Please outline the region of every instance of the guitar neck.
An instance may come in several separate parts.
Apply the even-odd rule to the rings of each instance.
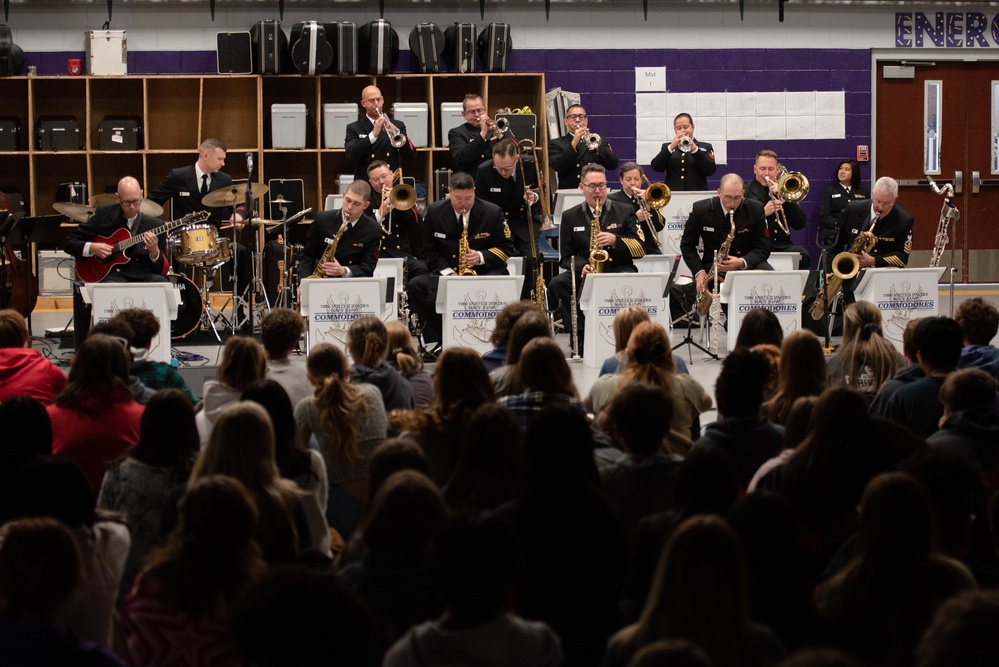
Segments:
[[[167,222],[164,224],[148,231],[157,236],[177,228],[205,220],[208,216],[186,216],[180,219]],[[147,232],[142,232],[123,241],[118,242],[114,246],[115,250],[122,251],[133,246],[143,243],[143,235]]]

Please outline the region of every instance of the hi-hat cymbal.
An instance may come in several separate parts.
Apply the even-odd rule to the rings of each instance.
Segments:
[[[87,205],[67,202],[56,202],[52,205],[56,211],[64,215],[68,218],[77,222],[82,223],[86,222],[94,213],[94,208]]]
[[[243,224],[247,226],[262,227],[271,227],[282,224],[282,222],[278,220],[274,220],[259,218],[254,218],[250,220],[244,220]],[[228,223],[221,225],[220,229],[230,229],[233,227],[233,223]]]
[[[273,204],[287,204],[294,203],[288,200],[286,200],[282,195],[277,198],[271,200],[272,205]]]
[[[94,208],[101,206],[120,203],[116,193],[104,193],[95,195],[90,198],[90,206]],[[151,200],[147,199],[143,199],[140,208],[141,213],[147,216],[156,217],[161,217],[164,212],[163,207]]]
[[[209,207],[224,207],[231,206],[245,201],[248,187],[247,183],[242,183],[210,192],[202,198],[202,204]],[[252,194],[254,199],[259,199],[269,191],[268,186],[261,183],[252,183]]]

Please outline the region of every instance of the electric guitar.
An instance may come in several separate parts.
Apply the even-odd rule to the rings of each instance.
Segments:
[[[90,242],[106,243],[113,246],[112,253],[103,259],[94,256],[76,258],[76,265],[77,274],[86,283],[98,282],[104,279],[116,265],[128,263],[131,259],[123,252],[130,247],[144,243],[143,238],[144,232],[131,236],[127,228],[119,228],[110,237],[96,236],[92,238]],[[208,211],[192,212],[180,219],[168,222],[161,226],[147,231],[157,236],[179,227],[206,222],[211,215]]]

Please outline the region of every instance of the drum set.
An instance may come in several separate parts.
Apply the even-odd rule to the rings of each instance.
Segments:
[[[282,210],[282,220],[272,220],[254,217],[243,221],[243,225],[251,227],[255,233],[256,252],[251,252],[252,277],[249,285],[241,285],[241,293],[234,290],[220,309],[213,306],[211,295],[219,269],[246,250],[237,243],[235,225],[229,222],[219,227],[206,223],[180,227],[169,234],[167,240],[168,261],[171,268],[167,276],[178,292],[179,305],[177,318],[171,323],[171,339],[186,338],[200,329],[210,330],[221,343],[220,331],[240,329],[245,323],[251,308],[270,308],[262,281],[263,267],[261,248],[267,231],[289,223],[308,213],[311,208],[287,219],[285,204],[292,203],[280,198],[272,201]],[[200,202],[206,208],[231,207],[246,201],[248,189],[256,200],[268,192],[268,186],[258,183],[242,184],[210,192]],[[111,193],[93,196],[87,204],[60,202],[53,204],[56,211],[79,223],[86,222],[99,206],[118,203],[117,194]],[[160,218],[164,212],[163,206],[145,198],[140,207],[142,214]],[[283,272],[281,286],[288,286],[291,282],[289,257],[278,263]],[[223,234],[226,230],[234,230],[232,239]],[[223,311],[231,306],[231,314],[228,318]]]

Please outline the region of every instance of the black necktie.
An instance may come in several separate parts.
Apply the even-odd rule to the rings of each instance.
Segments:
[[[203,173],[201,182],[200,193],[203,196],[208,193],[208,175]]]

